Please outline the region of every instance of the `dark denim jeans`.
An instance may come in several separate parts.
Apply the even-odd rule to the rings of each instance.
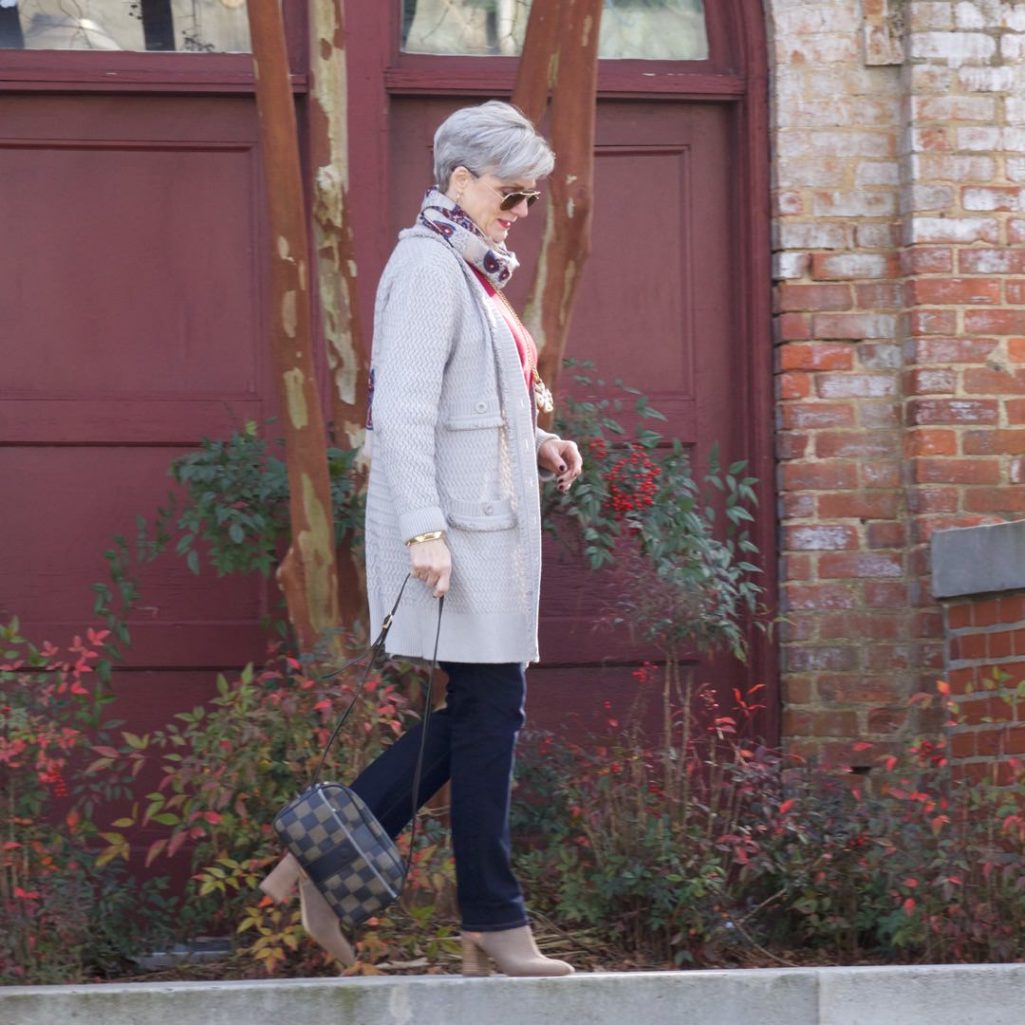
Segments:
[[[493,664],[441,663],[449,678],[445,706],[434,712],[429,725],[419,798],[419,806],[451,780],[451,823],[462,928],[468,931],[498,931],[528,924],[522,893],[510,865],[509,807],[515,742],[524,721],[525,683],[523,667],[517,663]],[[351,785],[393,838],[410,822],[412,781],[422,730],[418,724],[382,753]]]

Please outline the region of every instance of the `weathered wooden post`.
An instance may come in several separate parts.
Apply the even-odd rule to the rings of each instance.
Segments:
[[[549,90],[551,94],[550,138],[558,160],[550,181],[550,194],[539,261],[523,318],[539,346],[539,371],[554,393],[563,361],[573,302],[582,268],[589,253],[592,206],[598,46],[602,0],[534,0],[512,100],[536,123],[541,118]]]
[[[308,652],[340,625],[325,429],[314,372],[310,318],[310,270],[295,114],[279,0],[249,0],[248,6],[271,242],[270,348],[281,401],[289,483],[292,543],[276,574],[301,651]]]

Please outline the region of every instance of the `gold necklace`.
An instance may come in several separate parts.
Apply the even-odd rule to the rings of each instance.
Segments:
[[[516,312],[502,290],[496,288],[495,293],[500,299],[520,329],[525,339],[524,343],[526,354],[530,364],[530,374],[535,402],[539,410],[547,415],[554,411],[554,399],[550,390],[545,384],[539,373],[531,346],[527,341],[530,337],[529,333]]]

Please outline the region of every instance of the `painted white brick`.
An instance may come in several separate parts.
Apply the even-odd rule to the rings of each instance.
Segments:
[[[1011,61],[1019,60],[1025,57],[1025,34],[1015,33],[1006,33],[1001,38],[1000,47],[1001,55],[1004,60]]]
[[[1004,92],[1009,91],[1015,86],[1015,76],[1013,68],[1006,66],[993,67],[975,66],[966,66],[958,70],[958,80],[963,87],[972,92]]]
[[[986,19],[975,3],[968,2],[963,0],[955,5],[955,23],[958,28],[969,29],[981,29],[987,27]]]
[[[994,97],[977,95],[963,96],[952,95],[930,96],[912,95],[911,100],[911,116],[913,121],[918,122],[976,121],[993,122],[996,116],[996,101]]]
[[[848,33],[819,33],[801,36],[777,37],[774,46],[776,60],[782,63],[793,62],[802,62],[810,64],[826,65],[852,62],[858,58],[858,39],[854,32]]]
[[[821,398],[828,399],[832,398],[885,397],[895,395],[897,391],[897,383],[893,375],[843,374],[831,374],[822,376],[818,383],[818,393]],[[880,338],[891,337],[893,333],[893,317],[878,317],[880,321],[888,321],[890,325],[867,337]]]
[[[896,161],[860,161],[855,176],[856,184],[860,186],[875,185],[898,185],[900,168]]]
[[[1001,149],[1001,128],[994,126],[984,126],[974,125],[956,128],[956,141],[957,149],[962,150],[985,152]]]
[[[995,243],[999,241],[999,226],[996,220],[988,218],[976,218],[962,217],[958,218],[926,217],[911,216],[904,221],[904,244],[938,242],[969,243],[980,240]]]
[[[776,3],[774,15],[775,28],[778,35],[803,35],[811,33],[822,33],[848,31],[856,31],[860,22],[858,5],[850,3],[805,5],[790,8]]]
[[[834,188],[843,185],[847,179],[848,171],[848,161],[834,157],[823,157],[811,158],[803,157],[781,158],[776,163],[776,183],[779,187],[790,188],[812,187],[825,188]]]
[[[890,270],[886,256],[881,254],[865,253],[847,253],[826,258],[823,262],[827,267],[827,276],[834,276],[851,279],[862,278],[868,279],[889,277]]]
[[[1006,177],[1011,181],[1017,183],[1025,182],[1025,157],[1007,156],[1005,163],[1005,169]]]
[[[978,273],[996,275],[1008,274],[1013,272],[1015,254],[1009,249],[975,250],[973,268]]]
[[[1025,97],[1016,95],[1006,97],[1004,101],[1006,118],[1009,123],[1013,125],[1025,124]]]
[[[933,63],[919,63],[908,66],[906,70],[909,80],[911,93],[917,95],[944,95],[952,91],[956,78],[956,73],[954,69]]]
[[[1025,4],[1017,3],[1009,4],[1005,3],[1003,13],[1002,24],[1007,28],[1020,32],[1025,32]]]
[[[947,210],[953,207],[955,199],[955,191],[951,186],[920,184],[915,183],[901,191],[901,212]]]
[[[776,145],[781,156],[815,157],[820,156],[849,156],[882,157],[892,156],[891,132],[887,131],[856,131],[791,130],[787,129],[777,132]]]
[[[896,208],[895,198],[892,192],[876,192],[861,191],[849,192],[816,193],[813,199],[813,210],[818,216],[871,217],[886,216],[894,213]]]
[[[947,0],[944,2],[918,2],[904,5],[908,10],[910,21],[909,28],[915,32],[931,30],[948,30],[954,27],[954,20],[952,4]]]
[[[973,183],[986,182],[993,180],[996,168],[995,160],[989,156],[965,156],[937,153],[918,153],[912,155],[908,161],[912,181],[947,181]]]
[[[900,238],[894,223],[866,222],[856,225],[855,232],[856,246],[864,248],[890,248],[900,244]]]
[[[851,547],[851,528],[846,526],[826,525],[815,525],[811,526],[798,526],[788,529],[787,540],[792,550],[843,550]]]
[[[780,280],[798,279],[804,277],[810,267],[811,259],[810,254],[802,252],[780,252],[773,255],[773,279]]]
[[[858,359],[861,366],[866,369],[872,369],[883,370],[900,368],[904,362],[901,345],[892,344],[874,343],[870,349],[858,346]],[[869,351],[872,355],[866,355]]]
[[[1016,197],[1002,194],[995,196],[989,189],[983,188],[965,189],[962,198],[962,203],[965,210],[978,211],[1009,210],[1018,211],[1025,209],[1023,202],[1025,198],[1025,192],[1021,193]]]
[[[835,250],[848,248],[851,241],[846,226],[838,224],[825,224],[810,222],[778,224],[778,249],[810,249]]]
[[[1025,128],[1019,127],[1007,127],[1003,133],[1003,148],[1005,152],[1021,153],[1025,153]]]
[[[944,61],[953,67],[958,67],[967,63],[988,61],[996,54],[996,42],[991,36],[977,32],[913,32],[910,36],[910,57]]]

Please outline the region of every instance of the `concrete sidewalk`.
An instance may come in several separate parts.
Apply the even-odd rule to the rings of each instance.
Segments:
[[[971,966],[879,967],[581,974],[565,979],[463,979],[455,976],[331,979],[210,983],[150,983],[59,987],[0,987],[0,1025],[887,1025],[1025,1025],[1025,964]]]

